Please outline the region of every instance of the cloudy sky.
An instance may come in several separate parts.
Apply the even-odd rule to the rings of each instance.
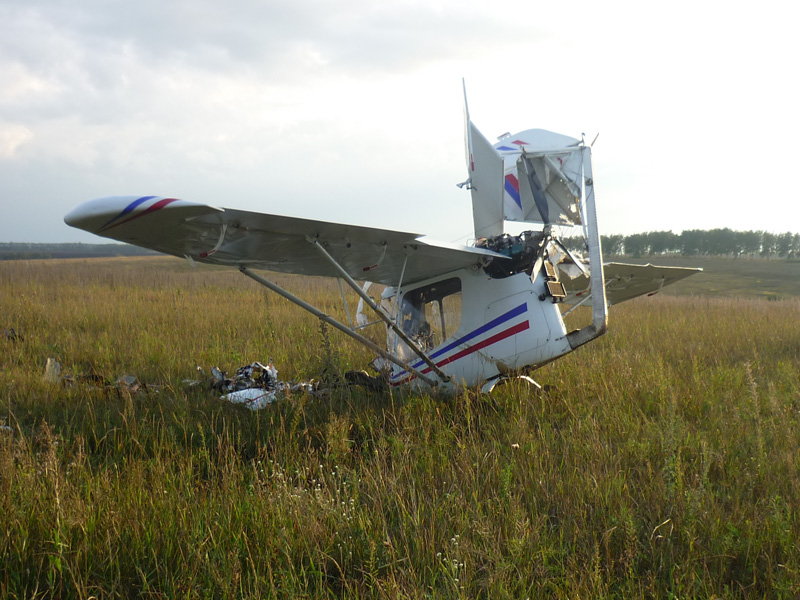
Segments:
[[[461,77],[466,79],[472,119],[490,140],[507,131],[542,128],[589,140],[600,134],[593,151],[600,226],[605,234],[720,227],[800,232],[800,204],[795,183],[798,151],[797,12],[789,2],[583,2],[431,0],[0,0],[0,241],[103,241],[64,225],[62,216],[85,199],[118,194],[164,195],[229,207],[427,233],[446,241],[464,241],[472,231],[469,193],[454,186],[465,178]]]

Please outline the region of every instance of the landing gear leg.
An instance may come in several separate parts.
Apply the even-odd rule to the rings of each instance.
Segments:
[[[481,393],[491,394],[496,388],[514,381],[520,381],[524,382],[530,386],[531,391],[540,392],[544,391],[544,388],[537,382],[527,375],[523,375],[511,376],[501,375],[485,382],[481,389]]]

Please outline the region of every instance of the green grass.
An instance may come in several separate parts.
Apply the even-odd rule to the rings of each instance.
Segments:
[[[796,597],[800,592],[800,514],[800,301],[658,295],[613,307],[608,335],[534,374],[550,391],[541,397],[513,384],[486,398],[470,392],[443,398],[399,394],[385,397],[343,390],[322,398],[296,394],[256,413],[219,401],[213,393],[181,386],[198,365],[228,368],[272,356],[283,378],[309,377],[330,361],[344,369],[361,367],[372,357],[345,337],[331,332],[335,355],[326,355],[318,322],[232,271],[188,268],[177,260],[151,259],[0,264],[0,327],[14,327],[25,339],[0,338],[0,415],[13,431],[0,433],[0,598],[175,597],[737,598]],[[136,394],[83,382],[67,388],[41,379],[46,357],[58,357],[71,374],[95,373],[109,380],[130,372],[161,391]],[[333,311],[339,294],[335,282],[275,276],[283,284]]]

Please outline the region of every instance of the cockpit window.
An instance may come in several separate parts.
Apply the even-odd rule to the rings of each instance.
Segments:
[[[461,282],[459,278],[451,278],[408,291],[403,297],[398,316],[398,322],[405,333],[425,351],[433,349],[455,333],[461,325]],[[400,341],[390,339],[390,348],[394,347],[404,360],[412,358],[413,352]]]

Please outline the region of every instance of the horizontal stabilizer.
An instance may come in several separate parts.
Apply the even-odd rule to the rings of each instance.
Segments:
[[[606,263],[603,268],[605,275],[606,297],[609,305],[617,304],[644,295],[653,295],[665,287],[703,270],[699,268],[669,267],[662,266],[626,264],[622,263]],[[564,281],[567,292],[566,303],[571,304],[576,304],[584,299],[591,292],[588,279],[582,275],[568,281]]]

